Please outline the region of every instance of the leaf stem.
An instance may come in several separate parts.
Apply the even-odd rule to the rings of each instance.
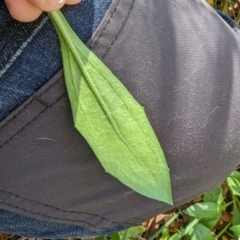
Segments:
[[[200,219],[196,218],[190,223],[189,224],[181,233],[180,231],[179,238],[180,239],[190,231],[199,221],[199,220]]]
[[[219,239],[222,234],[227,230],[232,223],[230,221],[218,234],[218,235],[214,238]]]
[[[236,237],[228,231],[225,232],[228,234],[231,238],[232,236],[232,240],[233,239]]]
[[[179,210],[176,214],[174,214],[172,218],[171,218],[158,230],[153,236],[149,238],[149,240],[153,240],[162,232],[164,228],[166,228],[179,216],[180,212]]]

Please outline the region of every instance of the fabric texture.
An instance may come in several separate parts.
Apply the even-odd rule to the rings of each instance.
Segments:
[[[86,237],[90,237],[102,235],[107,235],[117,231],[122,230],[125,226],[117,225],[112,228],[104,230],[98,231],[91,231],[88,229],[77,226],[65,224],[57,223],[59,222],[54,222],[40,221],[34,218],[25,217],[19,214],[3,210],[0,210],[0,231],[5,233],[16,234],[20,236],[30,236],[34,238],[38,236],[44,239],[61,239],[67,237],[73,236],[77,237],[81,236]]]
[[[3,0],[0,0],[0,61],[0,121],[13,110],[29,97],[35,93],[37,89],[50,79],[54,74],[62,68],[59,41],[50,19],[44,14],[38,19],[31,23],[21,23],[12,19],[8,12]],[[63,12],[76,33],[85,42],[89,39],[98,26],[110,4],[111,0],[86,0],[75,6],[69,6],[64,8]]]
[[[23,103],[0,122],[0,166],[2,174],[0,176],[0,207],[9,224],[0,224],[0,230],[31,237],[55,238],[72,236],[85,237],[105,234],[138,224],[157,214],[162,213],[187,202],[209,190],[213,189],[219,185],[239,163],[240,139],[240,107],[239,31],[229,25],[203,1],[199,0],[192,2],[180,0],[170,1],[161,1],[113,0],[107,12],[87,44],[107,65],[129,90],[145,110],[163,148],[171,173],[174,206],[143,197],[125,186],[104,171],[88,144],[74,128],[62,73],[58,72]],[[17,217],[21,224],[16,224],[12,217]],[[27,61],[25,68],[31,64]]]

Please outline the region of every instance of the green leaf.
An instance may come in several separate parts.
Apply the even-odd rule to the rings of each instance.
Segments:
[[[169,239],[170,240],[179,240],[180,238],[179,237],[179,233],[176,233],[172,235]]]
[[[230,175],[230,177],[233,177],[239,180],[237,181],[240,181],[240,172],[236,171],[233,171]]]
[[[121,238],[122,240],[124,236],[124,239],[134,238],[146,231],[146,229],[144,227],[140,226],[133,226],[135,227],[131,227],[123,231],[121,231],[120,230],[119,235],[123,237]]]
[[[227,183],[231,191],[234,195],[236,195],[240,196],[240,183],[238,179],[234,177],[228,177],[227,179]]]
[[[161,240],[168,240],[169,238],[170,237],[168,228],[164,228],[162,231],[162,235],[160,239]]]
[[[107,240],[107,237],[105,236],[98,236],[100,237],[96,237],[95,240]]]
[[[128,229],[127,229],[122,232],[123,233],[121,237],[121,235],[120,233],[121,238],[120,236],[120,239],[123,240],[128,240]]]
[[[226,0],[224,2],[224,6],[222,10],[222,12],[226,14],[227,16],[228,12],[228,1]]]
[[[118,233],[114,233],[110,236],[111,240],[120,240],[120,237]]]
[[[188,236],[188,234],[191,230],[198,222],[199,221],[197,218],[193,220],[193,221],[188,224],[186,228],[181,228],[179,232],[174,234],[174,236],[173,234],[169,240],[178,240],[182,239],[183,236]]]
[[[190,216],[192,216],[201,219],[206,219],[204,218],[211,219],[215,219],[219,214],[222,210],[222,207],[217,204],[218,203],[208,202],[205,202],[201,203],[197,203],[192,205],[183,211],[185,213]]]
[[[234,236],[240,237],[240,225],[235,225],[230,228],[230,230],[236,235]]]
[[[195,218],[197,219],[195,219],[188,224],[187,227],[180,230],[179,237],[180,239],[184,236],[188,234],[195,225],[198,224],[199,220],[200,219]]]
[[[224,199],[223,197],[221,188],[220,187],[218,188],[208,192],[204,195],[203,200],[205,202],[213,202],[219,204],[221,204],[222,203]]]
[[[200,223],[198,223],[191,229],[190,229],[189,233],[188,233],[191,240],[213,240],[215,239],[210,230]]]
[[[144,196],[168,203],[172,205],[171,187],[169,169],[167,165],[165,157],[157,138],[148,120],[143,107],[136,101],[124,86],[94,53],[87,48],[76,35],[71,28],[60,11],[56,11],[49,14],[55,26],[60,40],[61,46],[65,79],[69,98],[70,99],[75,126],[88,142],[104,168],[109,173],[126,185]]]
[[[201,223],[206,227],[211,230],[212,229],[215,227],[219,220],[221,216],[221,211],[214,219],[204,218],[201,219],[200,222]]]
[[[238,207],[236,200],[237,201],[236,199],[233,203],[233,212],[232,223],[233,225],[237,225],[240,224],[240,211]]]

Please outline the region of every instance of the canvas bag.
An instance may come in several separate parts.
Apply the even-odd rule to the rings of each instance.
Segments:
[[[85,140],[74,128],[68,98],[66,92],[62,71],[59,72],[26,101],[0,123],[0,168],[2,172],[0,176],[0,208],[12,212],[43,221],[70,224],[98,232],[112,228],[117,225],[130,226],[138,224],[157,214],[162,213],[187,202],[209,190],[216,188],[235,168],[239,163],[240,137],[240,82],[240,61],[239,30],[231,28],[222,18],[203,1],[184,1],[180,0],[168,1],[114,0],[100,25],[88,42],[89,48],[97,54],[123,83],[144,108],[164,151],[170,169],[174,206],[169,205],[142,196],[122,184],[113,177],[106,173]]]

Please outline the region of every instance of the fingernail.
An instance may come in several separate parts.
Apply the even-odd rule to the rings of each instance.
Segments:
[[[61,5],[66,1],[64,0],[47,0],[48,4],[52,6]]]

